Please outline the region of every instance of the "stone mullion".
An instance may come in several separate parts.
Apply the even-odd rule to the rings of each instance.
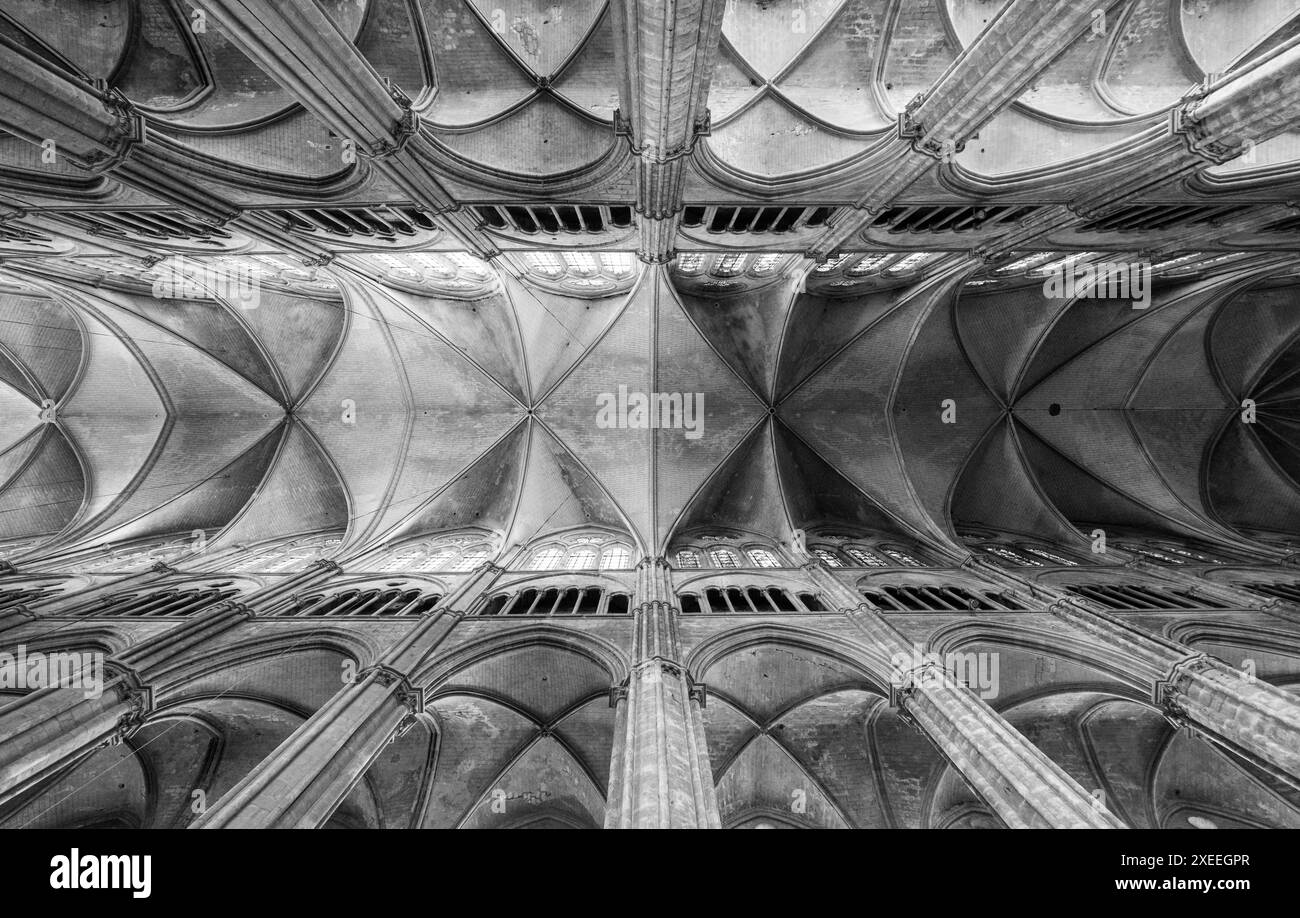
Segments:
[[[61,612],[85,603],[89,599],[125,589],[134,589],[175,575],[176,570],[161,562],[156,562],[147,569],[106,583],[102,583],[70,594],[61,594],[18,604],[0,612],[0,633],[44,616],[57,615]]]
[[[956,682],[940,666],[930,663],[894,675],[890,701],[903,719],[912,723],[935,745],[975,791],[1008,826],[1015,828],[1120,828],[1124,825],[1073,779],[967,687]],[[899,655],[914,658],[914,648],[879,612],[816,560],[804,565],[812,581],[856,628],[881,658],[892,659]]]
[[[1262,596],[1240,587],[1198,577],[1176,567],[1158,565],[1136,557],[1128,566],[1180,588],[1204,595],[1238,609],[1261,612],[1294,623],[1300,623],[1300,609],[1294,604],[1281,599]]]
[[[625,687],[617,692],[616,732],[611,757],[611,773],[606,828],[719,828],[720,822],[705,736],[699,694],[681,664],[677,631],[677,615],[667,563],[661,558],[646,558],[638,568],[631,674]]]

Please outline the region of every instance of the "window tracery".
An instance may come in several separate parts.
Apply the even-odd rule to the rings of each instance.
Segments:
[[[456,534],[448,534],[405,544],[393,551],[373,568],[379,572],[466,572],[474,569],[493,556],[494,550],[483,532],[468,532]]]
[[[631,564],[631,547],[617,535],[600,533],[571,535],[547,542],[533,549],[523,569],[536,570],[616,570],[629,569]]]
[[[271,573],[300,569],[310,562],[327,557],[343,543],[340,533],[303,537],[272,545],[242,551],[224,565],[226,569],[236,572],[259,572]]]

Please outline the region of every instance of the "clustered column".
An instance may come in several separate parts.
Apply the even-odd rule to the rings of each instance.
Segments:
[[[606,828],[720,828],[720,821],[704,731],[700,699],[682,665],[677,626],[679,611],[675,606],[669,566],[662,557],[644,559],[637,567],[637,587],[631,675],[618,700]]]
[[[972,691],[958,682],[933,662],[896,675],[891,699],[904,718],[910,720],[935,744],[972,787],[1009,827],[1016,828],[1123,828],[1123,823]],[[877,651],[888,658],[900,653],[911,658],[912,648],[901,634],[855,592],[815,560],[805,567],[813,580]]]
[[[168,684],[170,673],[191,660],[195,651],[218,634],[251,618],[256,609],[268,607],[290,592],[330,578],[339,568],[328,562],[317,562],[301,573],[237,601],[222,602],[171,629],[136,644],[107,661],[106,671],[111,674],[99,695],[89,698],[80,687],[49,687],[33,691],[0,710],[0,806],[8,802],[103,745],[123,741],[152,712],[155,695]]]
[[[490,563],[482,566],[373,665],[363,670],[190,827],[195,828],[320,828],[363,777],[366,771],[407,722],[423,711],[423,690],[413,684],[410,674],[440,646],[463,615],[455,607],[465,608],[495,581],[502,569]]]
[[[1124,618],[1094,607],[1085,601],[1050,586],[1030,582],[1016,574],[980,562],[973,565],[984,577],[1015,586],[1026,604],[1051,613],[1071,624],[1124,666],[1129,675],[1149,692],[1153,703],[1176,722],[1198,730],[1215,741],[1294,778],[1300,778],[1300,699],[1224,662],[1172,640],[1151,633]]]

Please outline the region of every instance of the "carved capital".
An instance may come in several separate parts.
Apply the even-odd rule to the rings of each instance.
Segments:
[[[963,151],[965,147],[965,140],[937,136],[932,132],[927,131],[925,123],[919,116],[919,111],[926,100],[925,94],[918,94],[905,107],[898,117],[897,133],[900,139],[907,140],[914,151],[938,160],[946,160],[955,154]]]
[[[1231,161],[1244,153],[1249,145],[1247,140],[1234,136],[1216,137],[1200,116],[1205,98],[1199,97],[1183,103],[1171,110],[1170,125],[1171,133],[1181,138],[1189,151],[1195,155],[1216,164],[1221,164]]]
[[[1184,657],[1173,664],[1163,678],[1156,681],[1153,687],[1153,703],[1168,714],[1181,718],[1186,716],[1178,696],[1186,689],[1186,683],[1197,673],[1206,672],[1217,668],[1214,662],[1203,651]]]
[[[386,688],[397,687],[396,695],[400,702],[408,708],[409,714],[418,714],[424,711],[424,694],[422,689],[414,687],[405,674],[385,664],[376,664],[357,674],[357,681],[360,682],[373,676],[376,683]]]
[[[643,263],[651,265],[662,265],[667,264],[676,258],[676,250],[671,250],[660,252],[650,252],[643,250],[638,250],[637,254],[637,258]]]
[[[144,683],[137,672],[133,669],[120,663],[109,661],[105,665],[106,673],[110,673],[119,680],[115,688],[128,709],[119,718],[111,735],[104,741],[103,745],[110,746],[118,745],[125,741],[142,725],[154,708],[154,693],[152,687]]]
[[[924,134],[924,126],[918,117],[918,113],[926,98],[924,93],[918,93],[905,106],[903,111],[898,114],[898,134],[900,138],[916,141]]]
[[[421,122],[419,117],[412,108],[407,107],[393,129],[391,138],[385,138],[371,142],[367,145],[368,151],[365,155],[372,159],[381,159],[393,156],[401,153],[412,138],[421,132]]]
[[[110,171],[126,160],[135,146],[144,139],[144,118],[118,88],[108,88],[104,81],[99,80],[96,87],[100,93],[100,101],[112,116],[114,120],[106,145],[110,147],[108,151],[96,150],[79,159],[81,163],[89,172],[100,174]]]

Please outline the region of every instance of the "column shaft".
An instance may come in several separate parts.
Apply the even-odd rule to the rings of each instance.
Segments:
[[[662,557],[644,560],[638,568],[638,605],[635,611],[632,669],[624,695],[618,704],[606,828],[720,828],[720,823],[699,698],[681,664],[677,630],[677,610],[673,604],[669,567]]]
[[[1295,780],[1300,778],[1300,699],[1226,663],[1177,642],[1148,632],[1120,615],[1098,609],[1084,601],[1049,586],[1032,583],[1011,572],[980,563],[970,565],[985,576],[1021,587],[1020,593],[1027,603],[1051,612],[1097,642],[1098,649],[1125,664],[1132,679],[1150,692],[1153,703],[1162,709],[1174,722],[1192,727],[1217,742]]]
[[[226,600],[162,633],[134,645],[104,664],[115,675],[99,696],[88,698],[80,688],[50,687],[37,690],[0,709],[0,804],[9,800],[108,742],[123,740],[152,712],[155,697],[169,688],[198,649],[218,635],[250,618],[254,610],[274,600],[277,592],[329,578],[338,568],[329,563],[313,565],[276,588],[249,595],[244,603]]]
[[[35,691],[0,708],[0,788],[0,807],[5,805],[96,748],[122,739],[141,722],[151,706],[149,693],[128,677],[120,676],[112,679],[99,696],[88,697],[78,688],[51,688]]]
[[[319,828],[361,780],[372,763],[406,723],[423,710],[423,691],[412,684],[408,675],[440,645],[463,615],[449,609],[455,604],[467,609],[498,578],[502,569],[488,562],[480,567],[374,665],[358,675],[354,682],[344,687],[206,813],[191,828],[255,827],[260,828]]]
[[[912,721],[938,748],[1001,819],[1011,828],[1123,828],[1123,824],[1073,779],[967,687],[956,682],[938,666],[930,664],[892,674],[893,702],[904,718]],[[815,581],[872,645],[884,656],[913,658],[915,649],[878,613],[816,561],[805,566]]]
[[[191,828],[317,828],[323,825],[394,736],[403,721],[418,709],[413,691],[405,679],[387,669],[373,668],[333,697],[212,808],[192,824]]]

